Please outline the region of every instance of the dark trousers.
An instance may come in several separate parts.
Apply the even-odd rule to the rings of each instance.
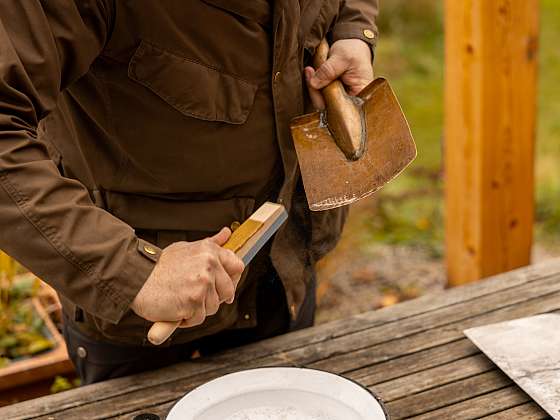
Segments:
[[[189,360],[194,351],[199,351],[202,356],[208,355],[218,351],[239,346],[292,331],[312,326],[314,321],[315,301],[315,288],[313,284],[298,318],[295,322],[291,322],[282,283],[275,274],[260,279],[257,291],[257,326],[253,328],[225,330],[219,333],[189,343],[164,347],[129,346],[97,341],[85,336],[68,322],[64,322],[64,335],[70,357],[74,364],[83,384],[87,384],[155,369],[184,361]]]

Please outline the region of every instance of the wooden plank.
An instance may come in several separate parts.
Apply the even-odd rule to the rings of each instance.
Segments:
[[[482,419],[493,420],[509,420],[513,419],[534,420],[539,420],[552,418],[548,414],[535,403],[530,401],[529,403],[525,403],[512,408],[482,417]]]
[[[476,325],[485,325],[483,320],[489,317],[480,317],[478,322],[476,318],[479,314],[492,312],[498,309],[506,307],[532,299],[538,299],[558,289],[557,279],[553,278],[530,286],[508,289],[502,293],[485,296],[477,299],[476,303],[461,303],[432,313],[428,313],[405,319],[395,324],[386,325],[331,340],[328,345],[333,353],[324,356],[330,359],[324,363],[320,361],[312,366],[321,369],[335,369],[339,373],[365,366],[369,359],[368,351],[362,352],[360,358],[360,350],[373,346],[387,340],[388,337],[395,339],[418,333],[474,317]],[[332,347],[339,343],[339,354],[333,354],[336,350]],[[461,325],[473,324],[473,322],[465,322]],[[490,320],[497,318],[490,316]]]
[[[336,337],[359,331],[408,317],[436,310],[462,302],[473,301],[480,297],[500,292],[507,289],[536,281],[541,281],[549,277],[560,275],[560,258],[554,258],[547,261],[490,277],[481,282],[474,284],[470,284],[425,295],[416,299],[404,302],[386,308],[355,315],[346,319],[336,321],[316,327],[314,327],[314,331],[328,333]],[[285,337],[294,336],[298,333],[294,333]]]
[[[120,420],[129,420],[133,419],[137,416],[143,414],[154,414],[160,417],[160,419],[165,419],[171,409],[175,403],[175,401],[161,405],[154,407],[150,407],[132,412],[128,414],[109,417],[106,419],[112,419],[114,418]]]
[[[374,370],[376,364],[405,355],[444,345],[464,337],[463,331],[476,325],[484,325],[511,319],[534,315],[539,313],[557,311],[560,307],[560,294],[555,294],[548,297],[518,305],[508,307],[498,311],[443,326],[417,334],[413,334],[398,340],[378,344],[355,351],[348,347],[348,354],[341,353],[320,361],[308,363],[308,367],[326,370],[336,373],[347,374],[351,373],[353,369],[362,369],[365,365]],[[288,353],[293,358],[296,351]]]
[[[472,398],[466,398],[464,401],[410,418],[416,420],[431,420],[452,419],[457,420],[476,419],[493,414],[505,411],[509,409],[530,401],[530,398],[516,386],[510,386]],[[396,419],[401,417],[394,417]]]
[[[425,350],[420,351],[407,355],[400,355],[385,362],[375,363],[349,372],[344,375],[354,380],[358,381],[366,386],[371,386],[376,384],[406,376],[477,354],[480,354],[480,350],[468,339],[461,339],[450,343]]]
[[[286,358],[285,364],[317,360],[321,355],[321,349],[334,338],[355,331],[366,333],[373,327],[392,323],[395,330],[399,329],[398,323],[419,314],[437,311],[441,308],[448,308],[465,300],[474,302],[485,296],[502,291],[507,291],[524,284],[531,286],[541,283],[543,277],[553,276],[560,271],[560,258],[543,264],[515,271],[478,284],[459,288],[394,306],[381,311],[367,313],[350,319],[337,321],[307,330],[296,332],[248,346],[241,350],[227,351],[218,357],[200,360],[195,363],[185,363],[159,371],[147,373],[127,378],[122,378],[27,402],[0,410],[0,418],[8,418],[23,413],[29,418],[58,412],[92,402],[126,394],[135,390],[148,389],[153,386],[191,377],[197,373],[223,369],[228,365],[273,354],[276,359]],[[427,339],[436,344],[417,343],[405,341],[402,346],[389,345],[377,353],[378,358],[373,361],[367,358],[367,354],[362,355],[362,367],[399,356],[399,351],[405,354],[436,346],[446,342],[436,340],[441,334],[438,330],[437,334],[428,334]],[[512,311],[496,316],[521,316],[536,309],[531,307],[518,312]],[[336,345],[331,355],[348,350],[348,341]],[[446,338],[447,342],[462,338],[461,334],[454,333],[454,339]],[[390,330],[384,340],[391,340],[393,335]],[[525,293],[525,288],[516,289],[519,294]],[[370,349],[365,349],[363,353],[367,353]],[[286,350],[279,354],[279,349]]]
[[[429,411],[434,411],[443,408],[447,409],[450,404],[459,403],[465,401],[471,401],[477,397],[498,390],[511,386],[513,382],[501,372],[496,370],[488,372],[457,382],[449,384],[426,391],[404,397],[395,401],[388,402],[386,406],[390,416],[396,419],[403,418],[407,418],[420,415]],[[441,416],[436,418],[443,419],[451,418],[455,419],[460,418],[460,410],[455,410],[453,416]],[[526,395],[524,400],[517,403],[521,403],[527,401]],[[477,407],[479,410],[488,408]],[[383,399],[383,392],[381,396]]]
[[[536,118],[537,52],[539,25],[539,1],[483,0],[445,0],[446,35],[445,102],[445,168],[446,254],[449,284],[455,285],[471,282],[490,275],[529,264],[532,241],[533,218],[534,148]]]
[[[322,356],[322,351],[312,347],[300,349],[289,352],[284,352],[241,364],[231,364],[225,368],[178,380],[144,388],[108,399],[98,394],[99,400],[67,411],[58,411],[66,418],[102,418],[117,414],[122,415],[143,407],[151,407],[167,403],[173,399],[177,399],[197,385],[227,373],[244,369],[261,366],[309,366],[310,362]],[[454,341],[462,336],[463,325],[460,323],[453,326],[447,326],[441,330],[431,330],[423,334],[418,334],[406,339],[386,342],[380,347],[384,347],[382,358],[386,358],[385,354],[403,354],[407,352],[411,353],[438,345],[438,342]],[[502,318],[505,314],[516,317],[529,311],[547,310],[560,307],[560,292],[556,294],[505,308],[498,314],[492,313],[495,317]],[[454,402],[455,395],[449,394],[446,401],[446,394],[442,393],[439,397],[441,404],[449,403],[449,399]],[[376,358],[375,352],[377,347],[372,349],[372,359]],[[394,347],[398,347],[396,353]]]
[[[485,356],[480,354],[428,369],[396,379],[389,381],[380,383],[369,388],[381,395],[384,401],[389,402],[438,387],[449,384],[461,381],[477,375],[491,371],[496,370],[495,365]]]

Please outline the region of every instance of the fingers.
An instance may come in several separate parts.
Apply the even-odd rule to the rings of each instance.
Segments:
[[[203,323],[207,316],[206,307],[207,293],[204,288],[200,288],[195,295],[190,297],[191,303],[189,306],[192,314],[193,315],[189,317],[185,315],[185,318],[179,326],[181,328],[187,328],[199,325]]]
[[[311,67],[306,67],[304,70],[306,80],[309,94],[314,108],[318,110],[322,110],[326,108],[326,105],[323,97],[320,91],[312,87],[310,82],[316,71]]]
[[[245,268],[243,261],[235,253],[230,250],[219,248],[218,253],[219,261],[225,270],[232,279],[233,280],[241,275]]]
[[[310,67],[304,69],[306,79],[310,96],[314,106],[318,109],[324,109],[324,100],[318,91],[337,79],[341,80],[350,95],[355,96],[359,94],[373,79],[373,69],[371,59],[371,51],[369,45],[363,41],[358,39],[337,40],[331,47],[327,61],[315,71]]]
[[[215,287],[220,303],[225,302],[229,304],[233,303],[235,296],[235,292],[237,284],[223,268],[224,267],[218,267],[216,274]]]
[[[205,318],[212,315],[216,314],[222,301],[220,299],[215,286],[214,283],[207,292],[205,302]]]
[[[218,312],[221,303],[227,300],[229,304],[232,303],[235,295],[235,289],[229,276],[221,266],[217,266],[215,274],[215,281],[208,284],[203,301],[198,297],[195,298],[195,305],[196,309],[193,310],[192,315],[183,320],[178,328],[190,328],[202,324],[208,316],[212,316]]]
[[[218,294],[214,285],[213,284],[208,287],[206,293],[205,298],[197,307],[192,316],[188,318],[183,320],[179,326],[179,328],[188,328],[200,325],[205,321],[207,317],[211,316],[217,313],[219,309],[221,302]]]
[[[366,68],[364,69],[358,69],[350,71],[343,76],[342,80],[346,87],[349,95],[356,96],[373,80],[373,72],[371,68]]]
[[[189,305],[192,309],[192,316],[184,316],[184,320],[180,323],[180,328],[188,328],[202,324],[207,317],[216,314],[222,302],[232,303],[235,297],[235,290],[240,277],[245,267],[241,259],[233,251],[222,248],[232,234],[229,228],[223,228],[220,232],[213,236],[196,243],[199,253],[198,260],[204,270],[197,280],[195,289],[190,289],[188,295]]]
[[[321,65],[310,78],[309,83],[311,87],[317,90],[324,88],[339,77],[348,70],[349,64],[348,60],[340,55],[333,55],[328,58],[326,62]]]
[[[198,307],[194,312],[192,317],[183,320],[179,326],[179,328],[188,328],[200,325],[205,321],[206,317],[205,301],[203,304]]]
[[[224,227],[215,235],[209,238],[210,240],[216,244],[221,247],[222,246],[227,242],[230,237],[232,233],[230,229],[226,227]]]

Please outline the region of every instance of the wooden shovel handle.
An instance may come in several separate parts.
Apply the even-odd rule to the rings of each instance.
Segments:
[[[337,79],[321,90],[326,104],[328,126],[337,144],[341,150],[349,160],[356,160],[361,157],[365,149],[366,135],[365,119],[363,113],[362,106],[362,101],[358,98],[348,95],[341,81]],[[323,39],[317,48],[314,58],[314,66],[316,70],[327,61],[329,52],[329,46],[327,41]]]

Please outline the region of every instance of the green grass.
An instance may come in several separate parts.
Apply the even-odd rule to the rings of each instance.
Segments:
[[[404,174],[387,186],[379,195],[378,213],[369,225],[371,229],[370,238],[376,241],[424,246],[431,250],[434,256],[441,255],[443,233],[442,181],[438,179],[442,164],[444,41],[442,9],[442,2],[438,0],[393,0],[383,4],[380,22],[381,37],[376,53],[375,75],[386,77],[391,83],[409,120],[418,148],[418,158]],[[539,117],[538,121],[536,206],[537,214],[536,234],[539,241],[560,241],[560,47],[560,2],[556,0],[541,0],[541,34],[539,94]]]
[[[537,200],[537,227],[536,232],[538,237],[548,241],[560,242],[560,80],[560,25],[560,3],[556,0],[541,0],[541,35],[539,97],[539,110],[537,156],[537,184],[536,188]]]

